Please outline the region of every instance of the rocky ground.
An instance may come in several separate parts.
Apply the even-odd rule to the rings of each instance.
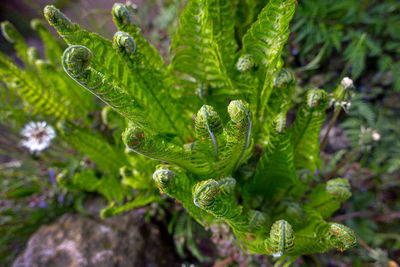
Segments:
[[[42,226],[30,239],[25,250],[17,257],[12,267],[48,267],[55,266],[59,267],[70,266],[82,267],[87,266],[105,267],[116,266],[128,267],[133,266],[180,266],[171,238],[163,227],[152,221],[146,221],[143,210],[132,210],[120,216],[116,216],[102,221],[98,216],[100,207],[99,200],[87,204],[88,215],[84,215],[75,213],[63,215],[52,224]]]

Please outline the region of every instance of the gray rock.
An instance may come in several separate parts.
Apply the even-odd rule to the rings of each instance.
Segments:
[[[50,225],[42,226],[30,239],[24,252],[13,262],[13,267],[38,267],[91,266],[102,267],[119,266],[123,267],[128,266],[181,266],[174,249],[173,242],[163,229],[151,222],[146,222],[144,213],[137,210],[132,210],[121,216],[116,216],[102,221],[98,216],[98,203],[89,205],[88,210],[90,215],[86,216],[79,214],[65,214]]]

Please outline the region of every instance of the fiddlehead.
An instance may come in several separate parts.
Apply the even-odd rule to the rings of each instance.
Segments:
[[[176,191],[175,187],[174,189],[174,185],[175,173],[171,170],[166,167],[162,166],[156,170],[153,174],[153,179],[162,192],[163,192],[169,195],[173,195]]]
[[[238,167],[240,163],[248,149],[250,142],[250,136],[252,124],[250,111],[249,106],[246,102],[239,100],[235,100],[231,101],[228,107],[228,112],[231,120],[228,124],[226,128],[226,151],[224,154],[221,165],[225,167],[224,168],[225,174],[229,174]]]
[[[1,23],[1,27],[2,33],[6,40],[13,44],[19,42],[24,39],[23,38],[21,34],[20,34],[14,26],[15,25],[11,24],[9,21],[5,21]]]
[[[267,252],[272,255],[278,257],[282,256],[285,253],[290,253],[294,246],[294,239],[293,230],[291,226],[287,221],[283,220],[279,220],[274,223],[271,227],[270,236],[266,243]]]
[[[246,225],[242,225],[243,221],[247,222],[248,218],[242,214],[242,207],[237,205],[236,201],[233,197],[232,192],[229,192],[226,187],[221,190],[221,186],[217,181],[213,179],[208,179],[210,180],[205,180],[198,183],[194,186],[192,191],[193,199],[194,204],[200,208],[205,210],[215,216],[215,217],[223,219],[234,228],[245,229]]]
[[[153,174],[153,179],[157,185],[160,191],[175,199],[181,203],[186,209],[200,224],[204,224],[204,220],[210,220],[210,217],[205,217],[201,215],[201,211],[193,202],[192,197],[191,190],[194,184],[194,179],[188,176],[184,173],[178,169],[171,170],[170,165],[159,165],[156,170]]]
[[[196,136],[198,139],[196,146],[201,152],[214,154],[215,158],[218,158],[218,154],[221,147],[225,145],[223,133],[223,128],[221,120],[218,114],[214,111],[213,107],[207,105],[203,105],[201,109],[198,111],[195,122],[195,126]]]
[[[55,27],[57,31],[60,35],[62,38],[66,38],[68,39],[72,33],[76,30],[76,26],[62,13],[55,7],[51,5],[49,5],[44,8],[44,16],[51,26]]]
[[[351,195],[352,195],[350,190],[351,188],[349,183],[348,180],[341,178],[336,178],[327,182],[326,187],[327,192],[332,195],[336,198],[341,201],[344,201],[351,197]]]
[[[15,27],[15,26],[8,21],[3,21],[0,26],[1,28],[2,33],[6,40],[13,44],[19,58],[29,67],[29,63],[26,52],[28,48],[23,37],[22,36]]]
[[[287,69],[283,69],[283,70],[279,72],[279,74],[275,77],[274,82],[274,86],[282,89],[290,86],[294,84],[296,79],[295,78],[295,74],[293,70]]]
[[[119,3],[114,3],[112,10],[112,14],[113,20],[119,31],[125,32],[131,36],[135,41],[140,56],[144,58],[143,61],[147,64],[148,68],[145,70],[148,72],[154,72],[154,75],[159,75],[164,81],[164,86],[166,86],[168,81],[167,80],[164,72],[165,72],[167,67],[165,63],[160,55],[157,51],[144,37],[140,32],[142,31],[134,24],[129,10],[127,6]]]
[[[251,70],[255,65],[254,57],[252,55],[246,54],[247,55],[242,55],[238,60],[237,64],[236,68],[237,66],[238,71],[242,72],[246,72]]]
[[[124,32],[119,32],[116,32],[113,38],[113,44],[116,49],[121,52],[124,52],[130,55],[134,54],[136,50],[136,46],[135,42],[132,37],[128,34]]]
[[[210,179],[198,183],[194,186],[193,191],[194,204],[200,208],[204,209],[208,209],[214,205],[216,197],[217,194],[220,193],[220,188],[217,181],[213,180],[214,179]]]
[[[257,232],[263,232],[263,228],[266,222],[265,217],[262,213],[252,210],[243,213],[243,207],[237,204],[237,202],[233,195],[233,190],[236,183],[233,178],[225,178],[218,182],[218,181],[212,179],[201,181],[194,186],[192,191],[194,204],[198,207],[206,211],[214,216],[223,220],[230,225],[239,239],[244,243],[246,247],[258,250],[265,251],[265,248],[260,247],[260,239],[254,239]],[[249,239],[248,235],[252,235]]]
[[[357,240],[356,235],[353,230],[343,225],[336,223],[331,223],[329,229],[326,234],[325,238],[327,239],[331,246],[341,251],[343,251],[349,248],[353,247],[357,244]]]
[[[125,7],[125,5],[119,3],[115,3],[113,6],[112,11],[112,17],[115,25],[119,28],[133,24],[132,23],[132,21],[129,10]]]
[[[284,69],[278,73],[274,80],[273,85],[272,91],[268,103],[268,111],[266,119],[268,121],[273,121],[278,114],[286,114],[289,109],[290,109],[291,105],[291,97],[293,89],[295,82],[295,75],[293,71],[289,69]],[[269,130],[268,125],[263,127],[268,134]]]
[[[312,89],[314,90],[309,90],[306,95],[306,102],[308,106],[310,109],[319,105],[326,103],[327,99],[327,96],[325,91],[320,89]]]

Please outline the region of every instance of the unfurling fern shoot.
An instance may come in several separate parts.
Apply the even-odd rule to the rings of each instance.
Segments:
[[[180,202],[193,218],[203,226],[223,222],[229,225],[238,243],[246,253],[269,254],[291,262],[301,255],[335,249],[344,250],[356,245],[356,235],[350,228],[326,221],[351,194],[350,185],[346,179],[337,178],[310,188],[310,182],[321,167],[319,136],[330,98],[323,89],[308,89],[292,124],[286,121],[288,111],[296,106],[292,101],[292,92],[296,82],[295,71],[283,67],[282,52],[289,35],[289,25],[296,6],[296,0],[270,0],[257,16],[253,13],[246,27],[239,27],[234,15],[241,4],[249,8],[255,4],[245,1],[189,0],[180,20],[180,25],[171,41],[171,64],[167,64],[163,58],[142,34],[129,7],[119,3],[115,3],[110,14],[117,28],[112,41],[81,28],[53,6],[44,7],[44,16],[68,45],[60,59],[69,81],[85,89],[104,102],[107,107],[102,107],[102,117],[108,128],[118,136],[122,133],[122,143],[117,137],[115,143],[101,142],[101,136],[93,136],[70,114],[68,104],[60,105],[63,109],[52,109],[46,106],[45,114],[56,113],[56,118],[65,119],[60,131],[65,139],[91,158],[107,176],[98,178],[92,172],[76,176],[95,182],[95,186],[82,189],[100,192],[111,202],[102,214],[105,218],[158,199],[160,191],[166,198],[173,198]],[[2,24],[3,35],[13,43],[29,69],[27,73],[17,72],[18,67],[4,55],[0,56],[0,75],[9,87],[19,92],[29,92],[34,95],[41,91],[28,78],[31,69],[42,73],[56,66],[60,57],[55,57],[51,49],[47,49],[45,59],[41,59],[36,50],[28,47],[8,22]],[[56,42],[50,38],[38,20],[32,25],[50,45],[55,47]],[[130,187],[138,188],[140,197],[132,198],[131,194],[113,194],[115,190],[123,191]],[[345,80],[335,95],[343,97],[350,80]],[[61,178],[66,187],[78,188],[79,183],[73,184]],[[114,159],[109,162],[104,160],[105,156],[98,149],[102,149]],[[118,149],[116,144],[124,145],[125,153]],[[46,93],[46,97],[55,101],[56,96]],[[301,179],[305,172],[310,179]]]

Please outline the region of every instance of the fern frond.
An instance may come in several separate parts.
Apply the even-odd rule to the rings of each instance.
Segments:
[[[307,227],[295,231],[295,241],[293,249],[289,254],[292,255],[300,255],[307,251],[311,253],[321,253],[329,250],[335,248],[342,251],[352,247],[357,243],[356,235],[353,230],[343,225],[336,223],[326,223],[317,212],[311,209],[305,209],[308,217]]]
[[[57,178],[58,183],[60,186],[69,190],[76,191],[97,192],[101,194],[110,202],[114,201],[121,202],[125,196],[129,196],[131,194],[131,190],[123,186],[115,176],[106,176],[98,177],[94,171],[90,169],[81,172],[75,173],[72,179],[67,178],[68,173],[61,173]]]
[[[340,208],[340,204],[351,196],[350,185],[348,181],[342,178],[337,178],[329,181],[325,184],[321,184],[314,188],[307,198],[309,201],[304,205],[306,209],[312,209],[320,214],[324,218],[329,218],[334,212]]]
[[[228,25],[233,25],[233,21],[230,13],[228,4],[222,6],[224,9],[217,13],[214,1],[208,0],[202,0],[198,1],[190,1],[182,14],[180,22],[180,26],[173,37],[170,50],[174,53],[170,67],[172,72],[176,73],[179,79],[179,85],[195,94],[196,89],[204,85],[208,87],[210,100],[216,102],[224,100],[221,96],[234,95],[239,93],[238,89],[234,87],[228,73],[229,66],[226,66],[224,60],[228,62],[232,60],[223,55],[224,49],[220,46],[222,42],[226,41],[230,42],[233,37],[233,27],[229,26],[221,32],[217,31],[221,25],[217,25],[218,21],[225,20]]]
[[[134,95],[142,107],[154,109],[154,111],[146,113],[146,120],[158,125],[162,132],[172,132],[181,138],[182,142],[186,138],[190,137],[190,132],[181,117],[182,113],[176,106],[176,112],[167,112],[167,106],[172,110],[175,104],[173,100],[170,96],[172,86],[171,82],[166,75],[165,65],[155,49],[150,46],[133,24],[121,28],[126,29],[133,33],[138,40],[138,45],[135,41],[129,34],[118,31],[114,37],[114,44],[110,41],[98,35],[79,28],[79,26],[71,22],[58,10],[52,6],[45,7],[45,15],[50,24],[55,27],[67,43],[71,44],[82,45],[91,50],[94,55],[91,59],[91,65],[94,69],[107,76],[114,84],[127,93]],[[135,53],[136,45],[142,50]],[[128,50],[129,46],[135,47],[135,49]],[[134,118],[129,115],[131,120]]]
[[[167,139],[172,139],[164,135],[151,135],[145,134],[141,128],[137,127],[128,127],[123,134],[123,140],[127,147],[135,152],[151,158],[175,164],[187,170],[200,176],[208,177],[215,173],[215,169],[214,164],[208,156],[195,149],[189,144],[182,147],[179,143],[177,144]]]
[[[44,15],[49,24],[54,27],[67,44],[72,45],[81,45],[96,53],[92,60],[92,67],[98,71],[113,77],[113,79],[117,81],[120,76],[120,72],[124,65],[120,60],[117,53],[115,53],[112,42],[95,33],[92,33],[80,28],[77,24],[73,24],[66,16],[53,6],[46,6],[44,9]],[[126,90],[129,88],[123,88]]]
[[[90,50],[84,46],[72,45],[65,50],[63,55],[62,62],[64,69],[74,80],[114,109],[123,116],[132,122],[149,130],[153,129],[156,127],[151,127],[145,117],[143,108],[138,103],[134,97],[111,82],[101,73],[89,66],[91,64],[92,54]]]
[[[117,32],[114,36],[114,47],[119,50],[119,54],[125,63],[126,67],[124,69],[128,76],[128,83],[136,89],[132,92],[142,105],[151,109],[147,116],[149,121],[157,122],[158,128],[160,132],[170,132],[174,133],[180,137],[183,144],[185,139],[191,136],[191,132],[188,127],[188,120],[182,119],[183,110],[177,105],[175,100],[171,96],[172,86],[166,74],[166,70],[162,68],[158,62],[150,63],[157,60],[157,54],[155,59],[149,58],[149,54],[145,54],[148,50],[153,51],[152,47],[143,38],[139,38],[141,41],[141,46],[135,51],[128,52],[127,47],[131,46],[136,48],[136,43],[132,37],[128,34],[123,32]],[[142,47],[146,49],[143,51],[138,50]],[[157,65],[153,69],[152,65]],[[150,55],[155,54],[150,52]],[[161,69],[159,71],[157,67]]]
[[[144,37],[140,28],[133,23],[133,19],[127,7],[119,2],[113,5],[112,13],[114,22],[120,31],[131,36],[135,43],[137,48],[134,55],[128,55],[124,53],[119,54],[127,66],[123,69],[120,75],[123,79],[124,84],[131,85],[130,89],[133,93],[145,107],[150,106],[153,111],[151,112],[162,127],[170,125],[169,132],[174,132],[185,139],[190,138],[192,133],[188,127],[191,122],[190,114],[188,114],[184,111],[185,107],[178,100],[172,97],[177,94],[173,86],[174,81],[173,76],[169,75],[167,66],[159,53]]]
[[[294,152],[294,161],[296,169],[309,169],[314,172],[319,164],[319,144],[318,142],[320,130],[325,117],[325,110],[327,107],[327,93],[320,89],[314,89],[307,92],[306,101],[300,108],[297,113],[295,122],[293,124],[290,128],[291,141]]]
[[[249,149],[251,141],[252,122],[250,109],[248,103],[240,100],[234,100],[230,102],[228,109],[228,113],[230,117],[230,121],[227,123],[226,128],[225,137],[226,135],[226,146],[220,160],[219,159],[218,166],[222,175],[230,175],[233,171],[237,169],[241,162],[244,158],[246,153]]]
[[[274,123],[275,129],[271,131],[271,136],[267,145],[257,165],[256,173],[249,183],[249,189],[252,193],[261,195],[266,203],[275,203],[288,194],[290,189],[295,189],[301,192],[302,185],[297,177],[293,159],[293,150],[289,135],[286,131],[286,120],[281,118],[282,116],[279,116]]]
[[[60,61],[60,55],[62,55],[63,49],[61,45],[55,38],[47,29],[42,21],[42,20],[37,19],[33,19],[31,22],[31,27],[32,29],[37,31],[39,34],[45,47],[45,52],[47,59],[51,61],[54,64],[59,65]]]
[[[172,170],[166,165],[160,165],[154,173],[153,175],[153,179],[162,193],[164,193],[182,203],[182,204],[192,217],[196,219],[200,224],[205,225],[210,218],[202,214],[201,209],[194,204],[191,192],[192,188],[195,183],[195,178],[188,176],[180,170],[176,168]]]
[[[111,217],[122,213],[131,209],[144,206],[150,203],[155,202],[158,198],[158,196],[151,192],[138,192],[135,196],[133,200],[127,203],[122,205],[118,205],[115,201],[111,202],[108,206],[102,209],[100,213],[100,217],[103,219]]]
[[[32,113],[36,115],[39,114],[60,119],[67,118],[71,118],[75,112],[71,112],[71,108],[66,105],[67,100],[65,97],[56,95],[53,90],[47,90],[35,76],[19,68],[9,59],[4,55],[0,53],[0,77],[2,81],[4,81],[9,88],[16,91],[21,98],[28,104],[28,108],[32,108]]]
[[[158,52],[145,38],[141,32],[140,28],[132,22],[133,20],[129,11],[125,4],[115,3],[112,9],[112,14],[114,23],[117,27],[119,31],[124,32],[128,34],[133,38],[135,42],[137,47],[137,51],[141,53],[144,59],[143,60],[147,67],[147,71],[155,72],[159,72],[159,75],[164,75],[167,70],[167,66],[161,56]]]
[[[233,67],[234,61],[234,55],[238,47],[237,43],[234,37],[234,26],[235,24],[233,16],[233,5],[230,1],[220,0],[209,0],[207,4],[208,4],[210,14],[212,19],[213,33],[216,42],[222,58],[222,61],[227,70]]]
[[[204,104],[198,112],[196,117],[195,124],[196,137],[198,141],[196,143],[196,148],[204,154],[213,155],[214,160],[218,160],[220,154],[222,149],[224,149],[226,141],[225,139],[222,122],[218,114],[214,111],[213,107]]]
[[[282,63],[281,65],[280,59],[283,47],[287,40],[289,33],[289,23],[291,20],[294,13],[296,0],[271,0],[264,8],[259,15],[257,21],[254,22],[251,27],[243,37],[243,52],[254,56],[257,63],[263,71],[264,77],[262,86],[257,93],[258,103],[250,103],[253,104],[257,104],[257,115],[259,115],[263,118],[266,109],[268,109],[267,105],[273,88],[273,82],[275,77],[280,70]]]
[[[101,137],[70,123],[66,124],[60,126],[60,131],[63,137],[66,141],[83,155],[89,157],[90,160],[97,164],[98,168],[107,173],[114,174],[118,174],[121,167],[128,164],[128,162],[122,149],[117,148],[112,146]]]
[[[15,25],[11,24],[9,21],[5,21],[1,23],[1,28],[3,36],[11,43],[13,44],[19,58],[24,62],[26,66],[29,66],[29,64],[26,52],[28,47],[27,46],[23,37],[14,26]]]
[[[196,206],[206,211],[214,216],[223,220],[232,228],[236,236],[240,241],[248,253],[268,253],[267,245],[263,237],[265,233],[265,225],[266,221],[264,216],[260,212],[251,210],[247,212],[243,211],[243,207],[237,203],[233,195],[233,193],[236,183],[235,179],[231,178],[225,178],[218,182],[212,179],[202,181],[196,184],[193,188],[193,199]]]

